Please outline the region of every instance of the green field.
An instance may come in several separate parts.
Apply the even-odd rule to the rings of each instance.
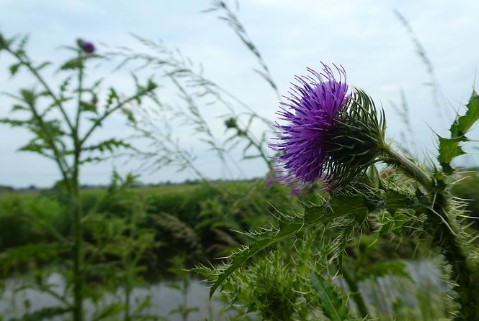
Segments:
[[[242,236],[231,230],[244,231],[249,230],[265,222],[273,209],[270,201],[275,200],[275,207],[279,210],[282,205],[286,209],[294,206],[294,199],[288,196],[286,191],[276,186],[268,188],[260,181],[246,181],[203,184],[185,184],[154,187],[128,187],[112,189],[103,188],[87,189],[81,191],[82,207],[87,218],[95,217],[95,224],[103,224],[102,220],[125,219],[134,219],[138,226],[154,233],[156,241],[162,244],[154,250],[157,259],[147,262],[151,266],[161,258],[164,266],[159,270],[167,270],[169,266],[164,264],[179,250],[188,253],[187,261],[190,265],[208,260],[224,254],[242,243]],[[61,192],[54,190],[19,192],[9,192],[0,194],[0,249],[4,254],[17,248],[31,244],[54,242],[56,235],[67,238],[71,227],[66,202]],[[93,223],[85,229],[85,237],[91,236],[91,230],[97,228]],[[4,276],[11,273],[5,264],[0,264]],[[149,266],[154,270],[160,267]]]
[[[87,285],[95,288],[101,283],[105,291],[130,281],[139,286],[164,279],[185,278],[183,270],[202,264],[221,263],[217,258],[227,255],[247,242],[243,232],[255,229],[273,221],[279,212],[290,213],[299,210],[298,198],[291,196],[287,190],[278,185],[266,186],[262,180],[200,184],[185,184],[151,187],[114,186],[109,188],[91,188],[81,190],[86,255],[92,270],[86,273]],[[46,277],[70,260],[70,231],[71,227],[67,199],[59,189],[18,192],[13,191],[0,194],[0,272],[4,280],[14,278],[23,279],[33,275]],[[396,239],[385,239],[373,246],[366,234],[359,239],[370,249],[362,254],[354,254],[368,257],[370,266],[374,262],[401,262],[399,260],[415,260],[429,256],[429,247],[420,246],[412,240],[403,239],[400,248],[395,243]],[[468,205],[474,217],[478,215],[479,194],[477,188],[479,181],[479,175],[471,175],[466,179],[459,181],[454,187],[454,192],[459,196],[468,199]],[[378,293],[379,280],[372,279],[362,285],[365,291],[373,291],[378,298],[369,297],[370,311],[379,311],[377,305],[385,304],[389,306],[394,299],[394,290],[383,291],[381,302]],[[393,289],[408,288],[408,296],[421,298],[420,287],[438,292],[442,285],[435,278],[432,285],[417,287],[419,283],[396,282],[394,278],[380,281]],[[416,309],[404,305],[401,311],[411,320],[419,320]],[[442,304],[441,293],[437,292],[431,304]],[[120,280],[130,268],[134,272],[131,279]],[[351,251],[358,251],[363,247],[352,244]],[[428,308],[426,312],[435,317],[440,315]],[[292,244],[288,241],[279,247],[289,248]],[[296,256],[301,257],[304,250],[296,249]],[[343,263],[355,266],[353,258]],[[387,321],[391,311],[380,317]],[[248,303],[251,297],[238,298]],[[271,275],[265,277],[276,279]]]

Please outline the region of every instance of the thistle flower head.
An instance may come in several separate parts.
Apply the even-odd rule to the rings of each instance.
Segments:
[[[83,39],[78,39],[77,42],[78,46],[86,53],[92,54],[95,50],[95,47],[93,43],[88,41],[84,41]]]
[[[279,112],[280,119],[286,122],[284,125],[276,124],[277,134],[276,141],[270,146],[280,155],[275,158],[276,170],[281,173],[280,179],[293,187],[295,192],[320,180],[328,190],[344,187],[374,162],[382,148],[385,125],[382,117],[378,118],[374,103],[362,90],[355,90],[350,95],[346,81],[346,75],[344,69],[336,66],[332,68],[323,64],[323,69],[321,73],[308,69],[310,74],[306,76],[296,76],[297,84],[293,84],[290,93],[290,97],[285,97],[286,101],[281,103],[281,108]]]

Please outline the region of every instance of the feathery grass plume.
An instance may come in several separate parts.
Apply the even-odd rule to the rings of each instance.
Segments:
[[[332,191],[345,186],[372,164],[385,146],[384,139],[385,124],[383,114],[378,118],[376,109],[371,98],[361,90],[355,89],[352,93],[348,93],[345,68],[334,66],[335,70],[327,65],[323,64],[322,73],[308,68],[310,75],[306,76],[296,76],[297,84],[293,84],[287,101],[281,103],[282,107],[278,114],[281,120],[286,121],[285,125],[276,124],[278,142],[270,145],[280,155],[275,158],[277,172],[282,173],[279,179],[294,187],[294,193],[310,185],[320,179],[327,189]],[[335,78],[335,71],[340,77]]]

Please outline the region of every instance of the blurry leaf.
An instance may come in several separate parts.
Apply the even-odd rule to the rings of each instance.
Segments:
[[[58,259],[63,253],[65,246],[60,244],[40,242],[41,243],[35,243],[12,247],[3,251],[0,255],[0,271],[4,276],[18,269],[22,269],[37,262],[46,262],[51,263]]]
[[[0,50],[1,50],[5,48],[9,45],[9,43],[4,37],[2,33],[0,33]]]
[[[23,49],[19,49],[14,51],[16,55],[18,55],[20,57],[25,57],[25,50]]]
[[[123,304],[117,303],[112,303],[107,305],[107,306],[100,310],[96,310],[91,320],[94,321],[98,321],[104,319],[108,317],[116,316],[123,312],[124,312],[125,308]]]
[[[81,165],[88,163],[94,163],[103,161],[107,158],[103,157],[87,157],[82,159],[81,159],[79,163]]]
[[[181,305],[174,309],[170,310],[168,314],[171,315],[177,314],[182,316],[185,315],[189,315],[190,313],[199,311],[199,308],[197,307],[189,307],[183,306]]]
[[[62,122],[58,120],[52,120],[48,121],[43,121],[43,126],[38,129],[38,131],[35,131],[38,137],[43,139],[46,137],[49,139],[55,139],[65,134],[61,127],[62,126]]]
[[[97,112],[97,108],[94,104],[83,101],[81,101],[80,104],[80,109],[83,111],[93,112],[95,113]]]
[[[102,153],[105,152],[112,152],[117,149],[122,148],[130,149],[134,149],[133,146],[127,143],[122,140],[114,138],[112,138],[103,141],[97,144],[85,147],[83,150],[86,151],[98,151]]]
[[[59,307],[48,307],[37,310],[34,312],[25,314],[21,318],[17,319],[18,318],[10,319],[10,321],[42,321],[46,319],[49,319],[71,312],[71,310],[72,309],[63,307],[57,306]]]
[[[21,89],[20,92],[22,99],[30,106],[34,106],[36,101],[36,96],[33,90],[23,89]]]
[[[52,64],[49,62],[44,62],[42,63],[36,67],[37,72],[38,71]]]
[[[67,90],[71,80],[71,77],[68,77],[61,83],[60,88],[60,92],[63,93]]]
[[[127,118],[127,119],[130,123],[135,124],[137,123],[133,113],[132,111],[126,108],[122,108],[121,111]]]
[[[134,314],[138,314],[142,312],[146,309],[150,307],[151,307],[152,303],[151,302],[151,295],[147,295],[141,298],[140,302],[137,301],[136,304],[137,304],[134,311]]]
[[[108,109],[112,105],[114,101],[118,101],[119,99],[119,97],[117,93],[114,88],[110,88],[106,103],[106,109]]]
[[[21,65],[21,63],[18,63],[11,65],[9,68],[10,73],[12,77],[17,73]]]
[[[11,110],[12,111],[27,110],[28,110],[28,108],[24,106],[18,104],[14,104]]]
[[[79,69],[83,68],[83,63],[85,59],[82,55],[81,57],[77,57],[69,60],[64,63],[60,68],[60,70],[72,70]]]
[[[376,278],[388,276],[396,276],[411,279],[410,275],[407,273],[405,264],[401,261],[384,261],[373,264],[370,264],[358,270],[359,271],[356,276],[357,278],[356,282],[366,279],[371,278]]]
[[[148,79],[148,81],[146,87],[146,91],[151,91],[155,90],[158,86],[152,79]]]
[[[26,151],[39,153],[44,151],[48,147],[44,145],[31,142],[26,145],[23,146],[18,149],[20,151]]]
[[[332,321],[343,321],[349,319],[349,313],[347,301],[343,297],[338,291],[338,290],[331,281],[313,272],[310,277],[311,284],[316,291],[319,297],[319,303],[324,314],[327,317]]]
[[[8,124],[9,125],[13,127],[15,127],[27,125],[31,122],[23,120],[10,119],[6,118],[0,118],[0,123]]]

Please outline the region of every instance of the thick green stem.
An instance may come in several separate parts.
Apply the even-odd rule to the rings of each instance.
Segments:
[[[71,197],[71,201],[73,224],[73,236],[74,240],[73,247],[73,273],[74,277],[73,288],[74,301],[73,312],[73,321],[83,321],[83,286],[84,282],[83,269],[83,235],[81,219],[81,207],[79,193],[79,187],[78,180],[72,184],[73,189]]]
[[[419,182],[428,192],[432,192],[434,190],[434,186],[432,178],[426,173],[416,164],[396,151],[389,147],[385,147],[384,151],[385,155],[385,159],[382,159],[388,164],[397,166],[401,170],[407,175],[412,178]]]
[[[439,248],[447,261],[451,265],[452,269],[451,277],[458,285],[456,289],[459,296],[458,301],[460,305],[459,312],[455,318],[456,321],[479,321],[479,301],[478,297],[479,289],[476,289],[478,283],[467,262],[467,256],[464,252],[454,217],[448,214],[451,205],[449,201],[450,197],[447,190],[435,188],[435,184],[433,178],[425,172],[417,165],[413,162],[395,151],[388,147],[384,149],[385,158],[383,160],[387,163],[393,165],[410,177],[414,179],[422,185],[429,195],[430,206],[427,211],[428,217],[423,227],[426,232],[431,235],[433,244]]]
[[[78,87],[77,108],[75,118],[75,122],[72,129],[72,143],[74,147],[74,156],[71,183],[72,189],[71,193],[72,207],[74,248],[73,249],[74,257],[73,266],[74,282],[73,291],[74,296],[73,321],[84,321],[83,307],[84,269],[83,231],[82,224],[82,212],[80,196],[80,185],[79,181],[80,173],[80,157],[82,150],[82,144],[79,135],[82,110],[83,76],[83,64],[78,71]],[[83,53],[80,49],[78,54],[80,59]]]
[[[441,248],[442,253],[452,268],[451,278],[457,285],[456,290],[459,296],[458,301],[460,304],[459,311],[454,320],[459,321],[479,321],[479,299],[478,295],[479,291],[478,284],[479,280],[477,276],[468,264],[468,256],[464,248],[464,241],[460,235],[460,228],[458,228],[455,218],[448,215],[448,210],[451,205],[449,203],[449,197],[442,191],[436,195],[434,203],[428,213],[428,219],[425,223],[425,228],[432,236],[432,240],[433,244]]]
[[[78,70],[78,84],[77,91],[78,89],[77,98],[77,108],[75,118],[74,128],[74,132],[75,136],[78,136],[79,129],[80,125],[82,110],[82,102],[83,86],[84,66],[84,62],[82,61],[80,66]],[[80,60],[82,56],[83,55],[82,50],[83,49],[79,49],[79,53],[78,53]]]
[[[84,269],[83,231],[82,224],[82,212],[80,196],[79,180],[80,170],[79,164],[81,148],[76,134],[72,136],[75,152],[74,156],[71,183],[71,207],[73,223],[72,229],[73,239],[73,294],[74,298],[73,315],[73,321],[84,321],[83,306]],[[78,132],[78,127],[76,132]]]

